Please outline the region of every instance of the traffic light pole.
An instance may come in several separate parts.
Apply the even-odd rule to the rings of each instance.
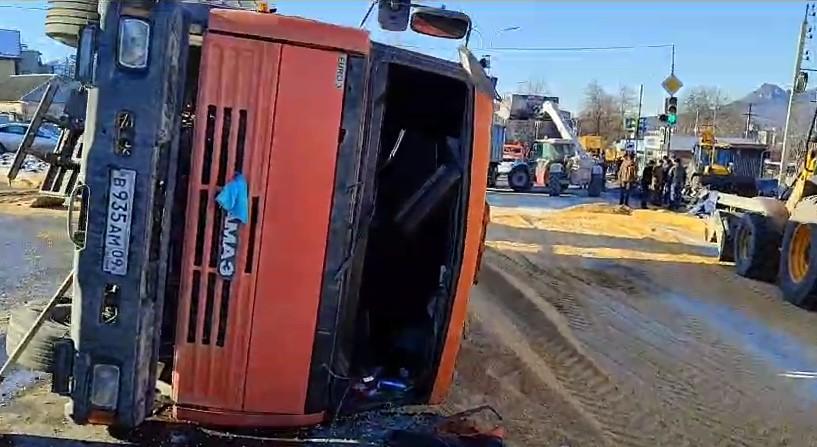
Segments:
[[[640,84],[639,95],[639,100],[637,116],[636,124],[635,139],[636,152],[637,154],[639,136],[641,132],[641,119],[643,96],[643,84]],[[643,160],[645,166],[646,164],[646,145],[642,144],[643,156]]]

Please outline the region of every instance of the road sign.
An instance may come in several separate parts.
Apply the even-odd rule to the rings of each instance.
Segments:
[[[673,96],[683,87],[683,83],[674,74],[670,74],[662,83],[662,86],[669,95]]]

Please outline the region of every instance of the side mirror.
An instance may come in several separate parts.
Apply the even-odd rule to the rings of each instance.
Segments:
[[[408,27],[411,5],[409,0],[378,0],[378,22],[381,28],[388,31],[405,31]]]
[[[86,25],[82,30],[79,37],[79,41],[77,47],[77,52],[75,70],[75,79],[84,85],[89,85],[93,83],[94,70],[97,27],[96,25]]]
[[[411,18],[411,29],[418,33],[430,36],[451,39],[460,39],[464,37],[469,33],[471,26],[471,21],[468,15],[460,12],[428,7],[417,7]]]

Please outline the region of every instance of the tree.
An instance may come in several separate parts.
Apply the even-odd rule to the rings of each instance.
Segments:
[[[628,86],[622,84],[619,88],[617,100],[620,113],[620,134],[619,138],[623,137],[626,133],[625,122],[626,115],[636,106],[636,95],[634,90]]]
[[[709,86],[697,86],[689,89],[681,98],[678,131],[684,134],[693,134],[703,126],[714,126],[716,135],[725,136],[743,136],[745,121],[740,103],[730,103],[730,99],[719,87]]]
[[[620,106],[616,97],[609,94],[602,88],[598,82],[594,80],[585,88],[585,98],[584,107],[579,116],[580,117],[582,133],[588,135],[600,135],[607,142],[613,141],[619,137],[621,127],[618,123],[620,116]]]
[[[549,89],[546,81],[540,78],[532,78],[528,80],[521,83],[520,94],[536,95],[549,95]]]

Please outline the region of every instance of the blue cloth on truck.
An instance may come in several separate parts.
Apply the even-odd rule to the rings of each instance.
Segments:
[[[216,202],[232,216],[237,218],[244,224],[248,223],[249,206],[248,185],[243,175],[239,173],[229,182],[223,188],[216,197]]]

